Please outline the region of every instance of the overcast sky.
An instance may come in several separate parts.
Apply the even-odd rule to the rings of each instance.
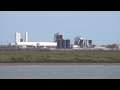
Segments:
[[[34,41],[39,42],[43,41],[48,42],[52,42],[54,39],[54,34],[58,32],[61,32],[63,35],[65,40],[66,39],[70,39],[72,44],[73,42],[74,44],[74,38],[78,36],[82,36],[85,39],[89,39],[93,40],[93,44],[98,45],[103,45],[117,43],[117,42],[120,43],[120,11],[0,11],[0,45],[2,42],[2,46],[4,44],[6,45],[8,39],[8,43],[14,42],[14,33],[16,32],[20,32],[21,34],[21,38],[24,39],[24,33],[27,32],[28,32],[29,37],[29,41]]]

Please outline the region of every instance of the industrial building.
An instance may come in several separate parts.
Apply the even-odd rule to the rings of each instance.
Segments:
[[[54,42],[57,42],[57,49],[61,49],[59,50],[64,49],[65,50],[66,49],[70,49],[70,40],[68,39],[64,39],[63,35],[59,32],[55,34],[54,37]]]
[[[54,41],[52,42],[38,42],[40,41],[36,42],[30,42],[28,38],[28,32],[25,32],[24,34],[24,38],[25,39],[21,38],[21,34],[19,32],[15,32],[14,35],[14,41],[13,43],[9,43],[9,46],[12,47],[28,48],[30,47],[34,48],[33,47],[37,49],[38,48],[39,50],[42,49],[58,50],[116,50],[120,49],[120,45],[115,45],[117,44],[113,45],[98,46],[91,44],[93,43],[91,39],[87,39],[89,40],[82,38],[84,37],[78,36],[74,38],[74,43],[72,44],[70,44],[70,39],[65,39],[61,33],[59,32],[54,34]]]
[[[56,48],[57,44],[57,42],[28,42],[28,32],[25,32],[24,37],[24,42],[23,39],[19,38],[21,37],[20,34],[21,33],[15,32],[15,38],[14,36],[15,40],[14,43],[10,43],[9,46],[13,46],[22,47],[39,47],[48,48],[46,47],[50,48],[48,47],[52,48]]]
[[[46,48],[52,48],[60,50],[76,49],[79,49],[85,47],[86,47],[90,46],[88,47],[92,46],[92,40],[85,40],[80,36],[75,37],[74,42],[74,44],[70,44],[70,40],[68,39],[64,39],[63,35],[59,32],[55,34],[54,35],[54,42],[38,42],[40,41],[36,42],[32,42],[28,41],[28,32],[25,32],[24,35],[24,41],[21,37],[21,34],[17,32],[15,32],[14,37],[15,35],[14,39],[15,39],[14,43],[10,43],[9,46],[23,47],[27,47],[25,48],[29,47],[33,47]],[[90,44],[87,44],[88,43]]]

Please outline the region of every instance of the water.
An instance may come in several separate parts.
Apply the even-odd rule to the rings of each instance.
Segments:
[[[120,79],[120,65],[105,65],[107,66],[101,65],[21,65],[17,66],[0,66],[0,79]]]

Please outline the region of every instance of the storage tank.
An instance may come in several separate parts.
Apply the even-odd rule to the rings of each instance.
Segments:
[[[18,34],[19,33],[15,32],[15,42],[18,42]]]
[[[18,33],[18,42],[20,42],[20,33]]]
[[[28,42],[28,34],[29,33],[25,32],[25,38],[24,36],[25,40],[24,38],[25,41],[23,42]]]
[[[57,43],[53,42],[39,42],[35,45],[40,46],[52,46],[56,47],[57,45]]]
[[[54,42],[57,42],[58,38],[57,40],[57,35],[60,35],[58,36],[63,35],[59,32],[55,34],[54,35]],[[60,39],[60,38],[59,37],[59,39]]]
[[[62,40],[60,39],[58,40],[57,41],[57,49],[62,49]]]
[[[66,49],[70,49],[70,40],[68,38],[66,41]]]
[[[66,49],[66,40],[62,39],[62,49]]]
[[[35,46],[36,46],[37,42],[16,42],[16,45],[19,46],[32,46],[30,47]]]

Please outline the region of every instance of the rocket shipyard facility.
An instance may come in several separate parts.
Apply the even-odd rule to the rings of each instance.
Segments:
[[[27,48],[32,47],[36,48],[34,47],[38,48],[36,47],[40,48],[44,49],[42,48],[54,49],[63,50],[74,49],[78,49],[86,47],[88,47],[92,46],[92,40],[85,40],[80,36],[75,37],[74,42],[74,44],[70,44],[70,40],[68,39],[64,39],[63,35],[59,32],[55,34],[54,35],[54,41],[52,42],[38,42],[40,41],[36,42],[30,42],[28,38],[29,37],[28,32],[25,32],[24,35],[24,39],[21,38],[21,34],[19,32],[15,32],[14,35],[14,43],[9,43],[9,46],[12,47],[16,47]]]
[[[14,39],[15,39],[14,43],[10,43],[9,46],[13,46],[22,47],[36,47],[49,48],[55,48],[57,46],[57,42],[29,42],[28,39],[28,32],[25,32],[24,35],[24,42],[23,39],[21,39],[20,33],[16,32],[15,31],[15,35]]]
[[[59,32],[55,33],[53,37],[53,42],[41,42],[39,41],[35,42],[31,42],[29,39],[29,37],[28,32],[26,32],[24,33],[24,37],[22,38],[20,33],[19,32],[15,32],[13,38],[14,36],[14,41],[13,43],[9,43],[9,45],[7,40],[7,47],[6,45],[2,45],[1,43],[0,48],[3,49],[18,50],[120,50],[120,44],[116,44],[102,45],[96,45],[92,43],[94,42],[90,39],[85,39],[81,36],[80,35],[76,37],[72,40],[70,42],[70,39],[65,39],[61,33]]]

